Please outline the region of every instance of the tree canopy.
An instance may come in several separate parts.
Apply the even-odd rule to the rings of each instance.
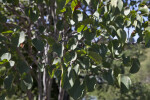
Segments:
[[[41,100],[50,100],[57,97],[53,92],[58,92],[58,100],[67,100],[67,95],[71,96],[74,100],[81,99],[86,93],[94,90],[96,84],[108,84],[120,88],[121,93],[126,92],[130,87],[132,83],[129,75],[138,72],[140,68],[140,63],[139,58],[140,52],[131,52],[129,55],[132,46],[137,46],[141,44],[148,49],[150,46],[150,12],[149,14],[150,2],[147,0],[95,0],[0,0],[0,92],[0,99],[4,100],[7,98],[15,98],[19,99],[26,98],[30,100],[36,99]],[[132,39],[138,35],[137,42],[133,42]],[[130,35],[129,31],[131,27],[135,29]],[[126,68],[129,68],[128,72],[124,72]]]

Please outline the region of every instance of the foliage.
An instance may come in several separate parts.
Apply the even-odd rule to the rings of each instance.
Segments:
[[[150,76],[149,71],[149,58],[148,54],[149,56],[149,51],[150,49],[146,49],[142,47],[144,46],[134,46],[127,51],[129,52],[125,52],[129,55],[136,56],[134,55],[139,56],[139,59],[141,63],[141,66],[140,71],[139,71],[135,74],[134,75],[130,75],[132,82],[132,83],[131,87],[127,93],[121,93],[118,87],[116,87],[109,85],[105,84],[97,85],[97,87],[94,91],[89,93],[85,95],[86,100],[90,100],[90,97],[93,96],[99,100],[104,100],[102,99],[107,100],[136,100],[134,99],[139,100],[143,99],[145,100],[149,100],[150,96],[149,98],[150,94],[149,96],[150,91],[149,76]],[[138,51],[142,53],[138,53],[133,55],[134,52],[135,53]],[[125,73],[128,72],[129,69],[125,69]],[[129,53],[132,52],[133,52],[133,53]]]
[[[147,48],[150,44],[150,26],[148,21],[145,21],[143,17],[149,17],[149,2],[134,1],[129,4],[124,0],[73,0],[31,0],[27,1],[23,0],[0,0],[0,58],[0,98],[4,99],[7,97],[11,98],[18,93],[23,95],[17,95],[18,99],[23,96],[31,100],[35,99],[42,100],[50,100],[53,91],[54,85],[53,83],[57,84],[57,90],[59,86],[58,100],[62,100],[65,96],[66,91],[74,99],[80,99],[88,92],[93,91],[97,83],[106,83],[120,88],[121,92],[125,92],[131,87],[131,80],[129,75],[138,72],[140,68],[140,64],[138,56],[126,55],[125,51],[127,50],[128,45],[133,45],[130,41],[124,28],[130,29],[130,27],[134,27],[136,32],[139,36],[137,43],[138,44],[144,43]],[[124,73],[123,69],[128,67],[130,70],[126,73]],[[137,10],[133,8],[139,3]]]

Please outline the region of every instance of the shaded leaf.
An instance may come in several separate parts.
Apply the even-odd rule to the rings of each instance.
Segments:
[[[22,61],[18,61],[16,64],[18,65],[16,67],[20,73],[23,74],[25,72],[26,73],[30,71],[29,66],[28,67],[26,63]]]
[[[76,100],[82,96],[84,89],[84,84],[80,84],[80,82],[77,78],[72,88],[68,91],[71,97],[75,100]]]
[[[0,100],[6,100],[5,97],[5,95],[3,94],[1,95],[0,96]]]
[[[36,38],[32,40],[32,42],[35,48],[39,51],[43,51],[44,49],[44,45],[45,45],[41,39],[38,39]]]
[[[53,46],[55,42],[54,38],[50,36],[48,37],[44,35],[41,36],[41,37],[47,40],[48,44],[51,46]]]
[[[137,58],[133,58],[135,59],[132,59],[132,67],[130,69],[130,73],[135,73],[139,71],[140,67],[140,63],[138,59]]]
[[[30,74],[26,74],[26,75],[23,80],[24,83],[27,88],[27,89],[31,89],[32,88],[33,80],[31,75]]]
[[[150,31],[146,30],[144,33],[145,34],[145,38],[144,38],[146,46],[149,42],[150,40]]]
[[[86,76],[84,80],[86,84],[86,87],[88,92],[92,92],[94,90],[96,83],[96,79],[94,77]]]
[[[13,76],[12,75],[8,75],[8,77],[7,75],[4,81],[4,85],[5,89],[9,90],[10,89],[11,89],[13,78]]]
[[[56,52],[58,56],[58,57],[62,57],[63,56],[63,52],[64,48],[62,44],[56,43],[55,42],[53,46],[52,49],[53,47],[53,52]]]
[[[109,70],[105,72],[104,73],[103,75],[104,79],[109,83],[107,84],[113,85],[114,84],[113,71],[111,69]]]
[[[102,58],[98,53],[91,51],[90,52],[89,50],[88,55],[95,63],[100,64],[102,60]]]
[[[78,42],[76,38],[70,38],[68,42],[67,46],[69,50],[72,50],[76,49],[76,48],[78,44]]]
[[[101,56],[104,57],[105,57],[106,54],[108,49],[107,50],[107,46],[105,44],[101,44],[100,46],[100,50],[99,51]]]
[[[70,51],[72,52],[66,52],[66,54],[64,56],[64,62],[67,63],[74,61],[77,59],[77,53],[74,51]]]

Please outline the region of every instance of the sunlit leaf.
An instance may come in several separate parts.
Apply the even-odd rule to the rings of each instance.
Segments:
[[[9,53],[5,53],[1,56],[1,60],[4,60],[5,59],[9,61],[11,58],[11,54]]]
[[[118,0],[118,7],[120,11],[122,10],[123,6],[123,1],[122,0]]]
[[[19,48],[20,44],[24,42],[25,40],[25,36],[26,36],[24,32],[22,32],[24,31],[20,32],[19,41],[18,46]]]
[[[130,13],[130,9],[125,9],[124,12],[125,15],[128,15]]]

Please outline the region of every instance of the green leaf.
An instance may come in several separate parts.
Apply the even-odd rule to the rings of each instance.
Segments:
[[[43,0],[37,0],[37,3],[41,4],[42,2],[43,4]]]
[[[72,0],[71,7],[71,8],[73,12],[75,7],[78,3],[78,0]]]
[[[4,93],[3,95],[0,95],[0,100],[6,100]]]
[[[91,3],[92,9],[97,10],[97,6],[99,3],[99,1],[97,0],[91,0]]]
[[[70,38],[68,42],[67,47],[69,50],[73,50],[76,49],[76,48],[78,44],[78,42],[76,38]]]
[[[78,75],[79,73],[79,64],[76,64],[73,68],[76,74]]]
[[[118,7],[120,11],[122,11],[123,5],[123,1],[122,0],[118,0]]]
[[[89,50],[88,55],[95,63],[100,64],[102,60],[102,58],[98,53],[91,51],[90,52]]]
[[[27,89],[31,89],[33,84],[33,80],[31,75],[30,74],[26,74],[26,75],[23,80],[24,83],[27,88]]]
[[[123,63],[125,66],[129,66],[130,64],[130,57],[128,55],[126,58],[125,54],[122,55]]]
[[[96,80],[95,77],[87,76],[86,76],[84,80],[86,84],[86,87],[88,92],[92,92],[94,89],[96,84]]]
[[[72,52],[66,52],[66,54],[64,56],[64,62],[67,63],[74,61],[77,59],[77,53],[74,51],[70,51]]]
[[[55,74],[55,73],[59,67],[60,66],[54,65],[50,66],[51,67],[48,66],[49,69],[48,70],[48,72],[51,78],[53,78]]]
[[[140,10],[142,14],[147,15],[149,14],[149,9],[145,4],[143,7],[139,7],[139,12]]]
[[[107,50],[108,50],[106,45],[102,43],[100,46],[100,50],[99,51],[101,56],[104,57],[105,57],[105,56],[107,52]]]
[[[138,22],[143,23],[143,17],[138,14],[136,16],[137,21],[140,21]]]
[[[86,25],[80,25],[80,27],[78,27],[77,32],[79,32],[79,33],[88,29]]]
[[[39,32],[42,33],[44,32],[45,28],[45,27],[41,25],[40,27],[39,25]]]
[[[5,53],[1,56],[1,60],[4,60],[5,59],[9,61],[11,58],[11,54],[9,53]]]
[[[117,30],[118,37],[122,43],[125,43],[126,39],[126,32],[124,30],[120,29]]]
[[[145,28],[145,30],[150,32],[150,26],[149,26]]]
[[[130,13],[130,9],[126,9],[125,8],[124,13],[126,16]]]
[[[65,71],[62,76],[61,80],[61,84],[64,89],[67,90],[71,88],[71,84],[69,82],[69,78],[66,71]]]
[[[113,85],[114,84],[113,71],[111,69],[109,70],[105,72],[104,73],[103,75],[104,79],[109,83],[107,84]]]
[[[82,96],[84,89],[84,84],[80,84],[80,82],[77,78],[72,88],[68,91],[71,97],[75,100],[76,100],[80,97]]]
[[[64,28],[63,21],[64,20],[59,20],[57,23],[57,28],[58,30],[62,30]]]
[[[21,80],[20,85],[20,86],[23,91],[27,91],[27,88],[23,80]]]
[[[83,13],[79,13],[78,15],[77,13],[78,18],[78,22],[83,21]]]
[[[12,86],[13,76],[11,75],[8,76],[7,75],[4,81],[4,85],[5,89],[9,90],[9,88],[10,90]]]
[[[58,57],[62,57],[63,55],[64,46],[62,44],[56,43],[55,43],[52,48],[53,48],[53,52],[56,52],[58,56]]]
[[[111,0],[111,3],[110,3],[112,7],[116,8],[117,6],[117,4],[118,0]]]
[[[149,30],[145,30],[147,31],[144,31],[145,37],[144,38],[146,46],[149,42],[150,40],[150,31]]]
[[[85,0],[89,6],[91,0]]]
[[[127,76],[120,74],[119,73],[118,78],[119,85],[121,88],[121,92],[123,92],[123,93],[127,91],[127,89],[128,91],[131,86],[131,79]]]
[[[135,73],[139,71],[140,67],[140,63],[138,59],[137,58],[133,58],[135,59],[132,59],[132,67],[130,69],[130,73]]]
[[[24,32],[22,32],[24,31],[20,32],[19,41],[18,46],[19,48],[20,44],[24,42],[25,40],[25,36],[26,36]]]
[[[35,22],[38,18],[39,16],[39,11],[37,7],[35,5],[34,8],[30,8],[26,10],[26,14],[30,17],[31,21]]]
[[[16,67],[18,71],[22,74],[25,72],[26,73],[28,73],[30,70],[29,66],[27,66],[27,64],[21,60],[16,63],[17,66]]]
[[[19,39],[19,34],[17,33],[13,34],[12,34],[11,38],[11,42],[14,48],[15,50],[18,45]]]
[[[63,0],[56,0],[57,4],[57,10],[59,10],[63,9],[64,5],[65,7],[66,1],[65,0],[61,1]]]
[[[88,63],[90,63],[90,59],[88,57],[84,56],[80,59],[78,59],[78,61],[81,67],[85,68],[83,69],[88,69],[90,64]]]
[[[7,18],[0,13],[0,22],[2,23],[6,23],[7,19]]]
[[[6,75],[5,74],[7,70],[7,68],[3,66],[0,66],[0,76]],[[5,79],[0,78],[0,87],[3,83],[3,80]]]
[[[53,62],[52,65],[54,65],[60,63],[61,63],[61,59],[58,57],[56,57]]]
[[[70,67],[67,69],[68,70],[63,73],[64,76],[63,77],[64,80],[63,81],[63,87],[68,90],[69,89],[72,87],[73,87],[74,84],[76,79],[76,75],[74,70]],[[68,72],[68,73],[67,74],[67,72]]]
[[[45,44],[43,42],[41,39],[34,38],[32,41],[33,44],[35,48],[39,51],[43,51],[44,49]]]
[[[65,6],[66,5],[72,0],[66,0]]]
[[[80,10],[76,10],[73,12],[73,20],[75,23],[76,26],[80,22],[78,20],[79,20],[79,16],[80,18],[84,18],[81,16],[81,11]],[[80,16],[81,16],[81,17]],[[80,25],[81,26],[81,25]]]
[[[6,31],[2,32],[2,34],[9,34],[14,32],[11,30]]]
[[[3,27],[0,23],[0,32],[4,31],[3,30]]]
[[[53,46],[55,42],[54,38],[50,36],[48,36],[48,37],[44,35],[40,36],[44,39],[46,39],[46,40],[50,46]]]
[[[11,67],[13,67],[15,64],[15,62],[11,60],[9,62]]]
[[[96,32],[95,31],[91,32],[90,32],[89,28],[88,30],[84,31],[83,36],[86,40],[91,42],[92,38],[93,40],[96,34]]]

